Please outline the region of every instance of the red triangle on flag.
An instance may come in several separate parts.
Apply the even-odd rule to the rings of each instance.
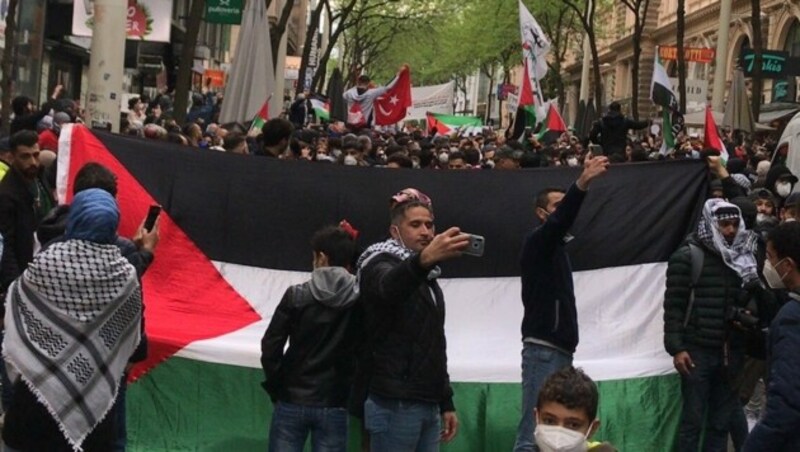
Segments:
[[[546,126],[546,129],[552,132],[562,132],[562,133],[567,131],[567,127],[563,119],[557,109],[553,104],[550,104],[548,111]]]
[[[524,68],[522,86],[520,95],[519,100],[519,106],[526,106],[535,104],[532,86],[531,84],[529,71],[526,60],[524,63]]]
[[[142,279],[146,335],[149,341],[147,360],[136,365],[131,373],[131,379],[136,379],[192,342],[216,337],[235,331],[260,320],[261,316],[250,305],[222,276],[207,257],[168,214],[169,206],[164,206],[159,221],[160,240],[152,263]],[[89,130],[82,126],[72,126],[68,159],[69,193],[76,174],[83,165],[90,162],[100,163],[116,174],[118,182],[118,203],[121,211],[120,236],[132,237],[146,215],[150,205],[156,204],[155,200],[139,182],[105,147]]]
[[[436,133],[443,135],[450,134],[451,128],[437,119],[431,112],[426,113],[427,124],[427,128],[426,132],[429,136],[434,132],[434,128],[436,129]]]
[[[704,143],[703,145],[705,149],[713,149],[719,152],[723,159],[723,160],[727,160],[728,156],[727,150],[720,136],[713,116],[713,112],[710,105],[707,105],[705,117],[704,132]]]

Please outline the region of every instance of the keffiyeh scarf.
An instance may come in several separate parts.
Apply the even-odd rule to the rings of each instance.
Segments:
[[[362,253],[357,262],[357,281],[360,282],[362,269],[376,256],[387,253],[392,255],[403,261],[412,256],[413,252],[394,239],[388,239],[388,240],[374,244],[369,247]],[[441,274],[441,270],[437,265],[427,275],[428,280],[432,280],[438,278]]]
[[[13,283],[9,291],[5,321],[4,357],[39,400],[47,409],[74,450],[81,450],[81,444],[108,413],[113,405],[126,364],[139,342],[142,305],[141,292],[134,268],[123,258],[115,245],[106,245],[80,240],[69,240],[54,244],[38,255],[19,279]]]
[[[720,255],[727,266],[735,271],[743,279],[743,286],[758,279],[757,264],[755,256],[757,249],[757,235],[746,228],[738,207],[721,199],[710,199],[705,203],[700,221],[698,225],[697,236],[704,245],[710,249],[715,251]],[[714,213],[721,208],[728,209],[734,208],[739,212],[738,217],[740,222],[737,234],[732,244],[727,241],[720,231],[717,225],[719,218]]]

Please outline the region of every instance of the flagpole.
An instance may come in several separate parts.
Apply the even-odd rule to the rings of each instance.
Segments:
[[[588,103],[589,99],[590,85],[590,80],[591,52],[588,34],[584,36],[583,45],[583,64],[581,74],[581,80],[579,100],[581,100]]]
[[[728,53],[732,0],[721,0],[720,6],[719,27],[716,51],[716,56],[714,72],[714,79],[712,97],[712,109],[715,111],[723,111],[725,88],[727,77],[727,64],[726,60]]]

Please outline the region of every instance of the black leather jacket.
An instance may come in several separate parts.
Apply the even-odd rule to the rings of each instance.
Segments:
[[[437,403],[442,412],[455,411],[447,366],[446,341],[444,332],[445,306],[442,292],[436,280],[427,280],[428,270],[419,265],[419,256],[415,255],[403,261],[393,255],[384,253],[375,257],[362,269],[360,285],[365,312],[366,332],[369,343],[369,392],[389,398]]]
[[[301,405],[323,407],[346,407],[355,366],[355,347],[360,327],[357,290],[354,276],[341,267],[324,267],[314,270],[311,281],[287,289],[262,339],[261,347],[262,351],[261,360],[266,379],[263,385],[273,400]],[[284,354],[287,338],[291,344]]]

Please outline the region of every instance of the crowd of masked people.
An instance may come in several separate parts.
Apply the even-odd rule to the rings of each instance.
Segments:
[[[577,304],[568,249],[569,233],[593,181],[623,162],[668,158],[705,158],[712,180],[697,226],[669,259],[664,306],[664,344],[681,378],[682,410],[678,440],[679,450],[725,450],[729,440],[737,451],[800,450],[800,266],[800,197],[794,190],[799,179],[773,155],[770,142],[731,144],[728,162],[706,151],[689,136],[681,139],[678,152],[663,157],[652,138],[633,140],[627,133],[642,124],[611,120],[624,129],[624,148],[618,139],[623,130],[597,124],[594,136],[599,148],[566,133],[547,144],[530,132],[519,142],[491,132],[472,137],[424,136],[420,130],[376,132],[372,129],[350,130],[343,122],[320,127],[276,117],[255,132],[240,124],[216,124],[209,98],[196,98],[192,120],[179,132],[139,99],[132,100],[126,133],[167,141],[172,133],[181,135],[181,144],[221,152],[359,166],[414,167],[447,169],[512,168],[562,165],[583,167],[573,185],[532,193],[537,222],[525,238],[521,253],[522,409],[514,450],[614,450],[610,444],[589,441],[599,427],[597,385],[572,363],[578,340]],[[0,279],[4,303],[3,440],[7,450],[125,450],[125,375],[131,364],[147,355],[140,278],[152,261],[159,240],[158,226],[140,227],[133,238],[120,238],[116,176],[95,162],[77,171],[71,205],[58,205],[53,191],[56,169],[43,150],[64,124],[81,120],[76,105],[58,104],[58,93],[38,112],[28,98],[14,99],[13,135],[0,143]],[[386,239],[357,253],[358,230],[347,222],[321,228],[311,239],[313,272],[308,282],[287,289],[261,342],[264,386],[275,404],[269,434],[270,451],[301,450],[309,434],[316,447],[345,450],[348,414],[361,418],[364,450],[433,450],[457,436],[459,423],[448,374],[444,324],[445,298],[438,281],[441,264],[461,257],[472,238],[457,228],[436,231],[433,200],[417,189],[407,187],[390,198]],[[238,151],[225,148],[237,141]]]

